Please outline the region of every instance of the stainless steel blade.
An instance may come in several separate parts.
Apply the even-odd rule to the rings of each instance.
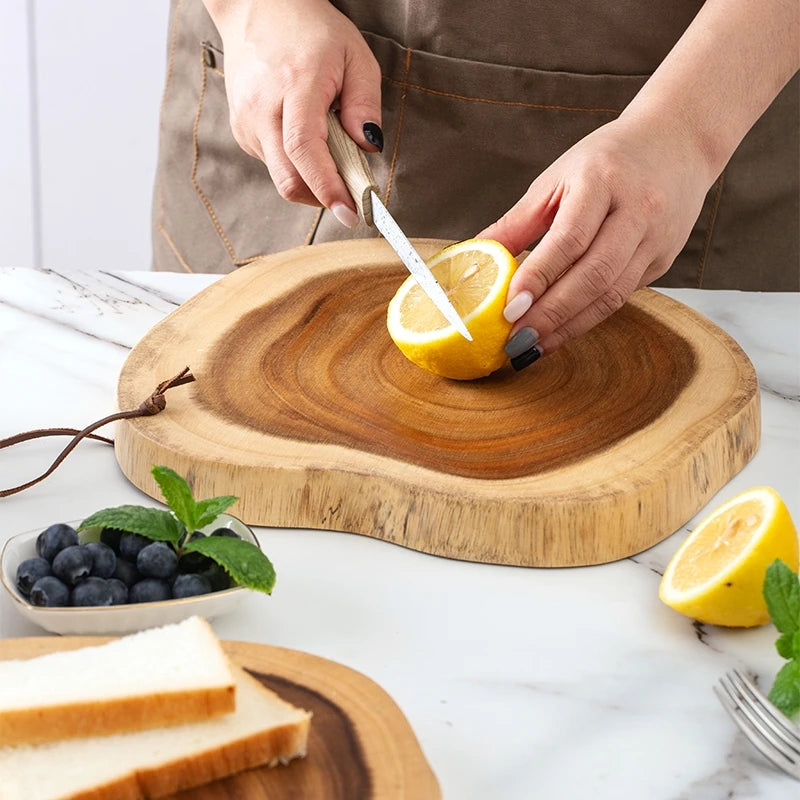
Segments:
[[[472,336],[444,291],[438,283],[432,273],[373,190],[371,194],[372,216],[374,224],[397,254],[423,290],[447,320],[467,341],[472,341]]]

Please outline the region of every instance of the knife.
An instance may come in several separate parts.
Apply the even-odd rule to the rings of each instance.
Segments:
[[[378,188],[364,153],[352,139],[342,126],[338,114],[330,110],[327,115],[328,127],[328,147],[339,172],[355,202],[357,208],[366,224],[377,228],[394,250],[421,288],[447,320],[467,341],[472,341],[472,336],[453,305],[425,263],[386,208],[378,196]]]

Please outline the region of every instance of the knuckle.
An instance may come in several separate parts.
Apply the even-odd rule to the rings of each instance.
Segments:
[[[309,139],[307,135],[303,130],[302,126],[297,124],[289,124],[284,131],[284,149],[288,157],[294,162],[296,162],[303,159],[308,151]]]
[[[646,217],[660,217],[665,213],[666,205],[666,200],[664,192],[651,186],[648,186],[643,189],[640,201],[640,207]]]
[[[608,253],[598,253],[593,256],[585,277],[588,289],[593,296],[602,296],[612,287],[617,277],[617,266],[613,258]]]
[[[551,229],[553,246],[563,258],[565,263],[572,264],[580,255],[584,253],[590,244],[591,238],[587,230],[578,225],[573,224],[569,226]]]
[[[618,287],[612,285],[597,301],[597,308],[604,318],[610,316],[621,308],[627,300],[627,294]]]
[[[286,200],[292,202],[298,201],[305,196],[306,192],[305,184],[299,176],[284,173],[276,176],[273,180],[276,189],[281,197]]]
[[[551,301],[545,304],[541,304],[537,309],[540,321],[539,324],[539,329],[550,331],[557,331],[567,322],[570,316],[568,310],[562,303]]]

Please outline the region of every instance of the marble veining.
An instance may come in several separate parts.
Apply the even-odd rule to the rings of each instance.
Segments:
[[[408,717],[448,800],[555,800],[587,797],[662,800],[783,799],[800,797],[800,784],[777,772],[740,735],[718,704],[710,688],[726,668],[745,668],[767,688],[782,662],[774,649],[775,629],[729,630],[694,622],[667,609],[656,597],[661,574],[673,553],[707,511],[748,487],[768,483],[782,494],[797,522],[800,516],[800,295],[665,289],[665,293],[703,313],[734,337],[756,366],[762,394],[762,444],[754,459],[677,533],[647,551],[611,564],[575,569],[530,569],[474,564],[428,556],[365,537],[321,531],[258,528],[260,543],[276,564],[278,581],[273,597],[248,596],[238,614],[214,621],[220,637],[267,642],[319,654],[364,672],[387,690]],[[0,269],[0,437],[39,427],[82,426],[115,410],[116,378],[129,349],[159,320],[219,277],[118,271]],[[98,508],[126,503],[154,503],[123,478],[110,446],[87,441],[43,484],[0,501],[0,545],[9,535],[64,520],[78,520]],[[0,488],[16,485],[43,471],[63,444],[55,440],[43,440],[0,451]],[[42,635],[1,599],[0,637]]]

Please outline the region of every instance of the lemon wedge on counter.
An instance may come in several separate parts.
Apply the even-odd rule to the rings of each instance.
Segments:
[[[389,304],[387,315],[387,329],[394,343],[411,362],[434,374],[460,380],[470,380],[488,375],[503,366],[508,359],[503,349],[512,326],[503,316],[509,282],[518,265],[513,255],[499,242],[486,239],[470,239],[446,247],[426,262],[469,330],[474,340],[470,343],[451,326],[411,276],[404,281]]]
[[[767,567],[776,559],[781,559],[796,572],[798,568],[798,535],[787,507],[775,490],[769,487],[756,487],[739,494],[715,510],[699,524],[677,551],[667,566],[660,585],[659,596],[664,603],[679,612],[702,622],[724,626],[749,627],[765,624],[770,619],[762,589]]]

